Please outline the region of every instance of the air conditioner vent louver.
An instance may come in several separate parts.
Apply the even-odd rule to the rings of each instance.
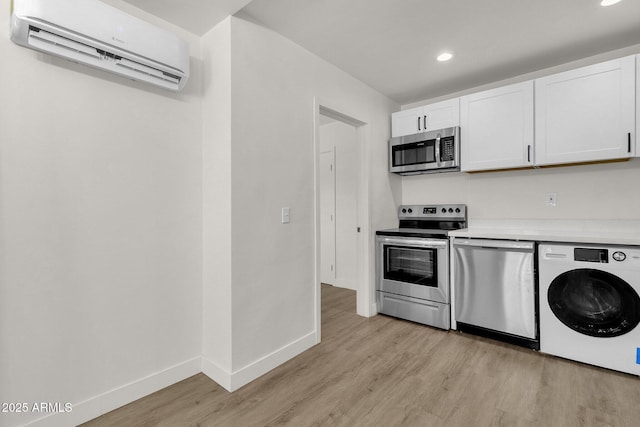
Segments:
[[[180,78],[176,76],[173,76],[160,70],[150,67],[144,65],[136,62],[125,59],[120,59],[117,63],[118,66],[124,67],[135,72],[141,73],[150,76],[150,77],[159,79],[176,84],[180,82]]]
[[[35,47],[44,48],[48,45],[50,49],[64,49],[95,58],[100,58],[98,51],[90,46],[56,35],[32,26],[30,26],[29,33],[29,44]]]
[[[14,0],[14,6],[11,22],[11,39],[17,44],[127,77],[134,80],[142,81],[176,91],[183,88],[189,76],[189,54],[188,45],[182,40],[170,33],[96,0],[58,0],[54,3],[48,0]]]

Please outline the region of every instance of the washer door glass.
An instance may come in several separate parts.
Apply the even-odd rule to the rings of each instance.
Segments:
[[[586,335],[596,337],[614,337],[623,335],[636,327],[640,321],[640,297],[628,283],[616,276],[604,271],[592,269],[577,269],[560,274],[550,285],[548,292],[548,300],[551,310],[562,323],[573,330]]]

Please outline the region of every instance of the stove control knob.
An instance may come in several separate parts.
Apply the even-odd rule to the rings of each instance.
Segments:
[[[413,212],[411,208],[409,208],[408,211],[408,213],[412,214],[411,213]]]
[[[407,211],[404,207],[402,210],[402,213],[406,213]]]
[[[447,212],[446,208],[442,208],[442,212],[443,214]]]
[[[453,209],[451,208],[449,208],[448,212],[451,213],[453,213]]]
[[[460,208],[456,208],[455,211],[456,213],[460,213],[461,212]]]

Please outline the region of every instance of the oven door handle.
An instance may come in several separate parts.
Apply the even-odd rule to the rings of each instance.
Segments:
[[[378,242],[387,245],[391,245],[413,247],[429,249],[429,248],[438,249],[446,249],[448,245],[448,239],[419,238],[404,238],[382,237],[378,237]]]
[[[381,297],[386,300],[395,302],[403,304],[411,304],[423,306],[433,309],[437,311],[442,307],[436,304],[430,303],[428,302],[430,301],[421,301],[413,300],[409,301],[405,299],[396,298],[391,296],[384,295]]]

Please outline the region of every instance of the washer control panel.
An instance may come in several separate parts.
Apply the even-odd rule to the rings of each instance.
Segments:
[[[551,260],[607,264],[618,265],[624,265],[633,268],[640,268],[640,247],[627,247],[584,245],[575,244],[557,244],[559,245],[547,246],[540,252],[544,259]]]

